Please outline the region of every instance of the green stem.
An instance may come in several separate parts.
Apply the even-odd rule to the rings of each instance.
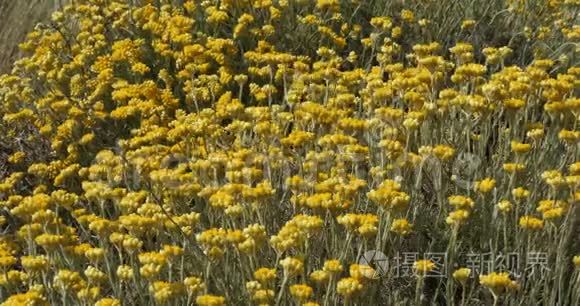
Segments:
[[[286,275],[285,274],[281,285],[281,286],[280,290],[276,299],[276,306],[279,306],[283,295],[285,291],[286,284],[288,280],[288,276]]]
[[[416,306],[420,306],[421,304],[421,295],[423,287],[423,276],[418,276],[418,278],[415,293],[415,303],[414,303]]]

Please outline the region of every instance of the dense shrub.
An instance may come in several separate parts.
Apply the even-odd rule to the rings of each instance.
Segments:
[[[580,247],[578,235],[580,108],[577,54],[580,29],[577,24],[579,1],[419,0],[408,1],[268,0],[252,1],[78,0],[53,14],[50,22],[39,24],[20,47],[28,55],[15,63],[11,73],[0,78],[0,294],[1,305],[283,305],[409,305],[432,304],[465,305],[578,305],[580,298]]]

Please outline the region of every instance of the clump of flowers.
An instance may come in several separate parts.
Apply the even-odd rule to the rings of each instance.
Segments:
[[[577,47],[580,37],[576,19],[578,5],[573,1],[458,1],[397,1],[301,0],[297,1],[167,0],[72,0],[32,30],[20,46],[23,56],[0,79],[0,292],[3,305],[288,305],[394,305],[442,298],[455,305],[460,292],[463,305],[479,303],[488,289],[497,303],[533,305],[540,301],[573,301],[577,296],[574,288],[578,258],[570,258],[580,198],[579,125]],[[436,252],[444,244],[454,268],[464,251],[484,254],[538,252],[559,260],[551,261],[542,278],[522,275],[521,287],[503,271],[480,276],[480,283],[467,281],[478,272],[465,268],[444,272],[434,291],[426,289],[437,262],[404,257],[417,281],[391,281],[395,270],[390,261],[399,255]],[[519,295],[503,294],[517,288]]]
[[[505,272],[494,272],[484,275],[480,275],[480,284],[486,287],[490,290],[493,295],[496,305],[498,300],[499,296],[507,290],[515,290],[519,288],[519,284],[515,281],[510,278],[509,273]]]

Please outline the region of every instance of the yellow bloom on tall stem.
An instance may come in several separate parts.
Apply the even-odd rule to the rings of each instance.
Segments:
[[[488,288],[491,292],[494,298],[494,305],[497,305],[499,300],[499,296],[504,292],[509,289],[513,289],[514,290],[519,288],[519,284],[515,281],[511,279],[509,273],[505,272],[494,272],[484,275],[480,275],[480,284]]]
[[[413,267],[417,275],[425,275],[430,272],[434,270],[435,266],[435,264],[432,260],[426,259],[428,260],[419,260],[415,262],[414,261]]]
[[[539,230],[543,229],[544,225],[544,221],[538,218],[536,218],[532,216],[522,216],[519,220],[519,226],[523,229],[535,230]]]
[[[467,268],[460,268],[456,270],[455,270],[452,275],[454,279],[461,283],[463,285],[465,285],[466,282],[469,277],[470,277],[471,273],[471,269]]]

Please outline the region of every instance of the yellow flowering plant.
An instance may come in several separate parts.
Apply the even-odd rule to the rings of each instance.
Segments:
[[[577,1],[453,1],[239,0],[79,0],[66,2],[19,44],[22,54],[0,80],[0,305],[378,305],[421,304],[436,298],[448,305],[485,303],[533,305],[539,303],[574,305],[580,303],[576,227],[580,194],[579,90]],[[546,255],[539,275],[510,275],[508,270],[481,271],[465,260],[467,253],[502,255],[513,253],[524,259],[534,254]],[[421,254],[406,263],[410,275],[400,275],[394,260],[402,253]],[[441,263],[423,254],[444,252],[448,261]],[[385,265],[367,258],[369,254],[388,260]]]

